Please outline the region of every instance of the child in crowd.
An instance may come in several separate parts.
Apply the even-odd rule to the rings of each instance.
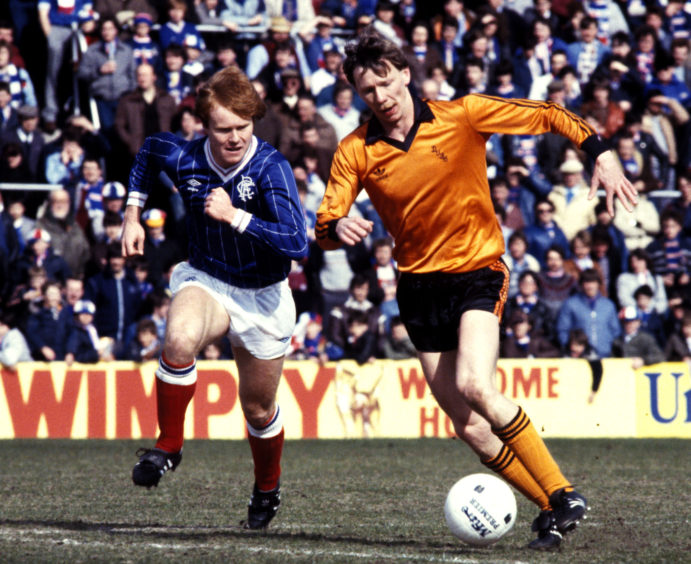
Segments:
[[[171,45],[183,46],[187,37],[192,36],[196,37],[202,49],[205,49],[205,44],[195,25],[186,21],[187,3],[183,0],[168,0],[167,4],[169,21],[162,26],[159,31],[159,43],[164,51]]]
[[[226,343],[224,339],[218,339],[208,344],[201,352],[200,359],[203,360],[224,360],[230,358],[226,351],[227,350]]]
[[[65,361],[69,367],[75,362],[84,363],[96,363],[100,361],[110,361],[114,360],[111,343],[106,340],[101,340],[93,323],[96,308],[93,302],[86,300],[79,300],[74,307],[74,323],[71,328],[67,339]]]
[[[130,343],[124,355],[124,359],[139,362],[149,361],[158,359],[162,348],[162,344],[158,339],[156,326],[153,320],[146,318],[138,322],[135,337]]]
[[[164,50],[164,68],[162,84],[163,89],[175,99],[176,104],[180,104],[183,98],[189,95],[193,88],[194,84],[194,77],[184,70],[184,66],[186,61],[184,47],[177,44],[171,44]]]
[[[145,12],[141,12],[136,14],[134,18],[134,34],[129,43],[132,49],[136,67],[146,62],[155,68],[153,69],[159,69],[161,64],[159,47],[150,34],[153,23],[151,15]]]
[[[148,261],[143,255],[138,255],[131,258],[128,265],[134,274],[141,298],[142,302],[148,298],[154,290],[154,286],[149,279],[150,270]]]
[[[124,214],[125,200],[127,193],[125,186],[121,183],[116,181],[108,182],[103,186],[102,194],[103,208],[104,212],[111,212],[118,213],[124,220]]]
[[[503,358],[555,358],[559,356],[559,351],[549,340],[538,333],[533,333],[533,328],[530,315],[519,309],[513,311],[512,316],[508,323],[508,327],[507,334],[502,341],[500,349],[500,356]]]
[[[322,315],[306,312],[299,316],[291,343],[292,351],[289,358],[296,360],[305,360],[310,359],[315,360],[321,364],[331,360],[338,360],[342,358],[344,353],[343,349],[332,343],[328,342],[323,334]]]
[[[43,300],[43,287],[48,279],[47,271],[43,266],[33,265],[28,268],[28,279],[27,283],[18,285],[8,301],[7,305],[12,308],[27,315],[35,314],[41,309]]]
[[[32,234],[28,242],[24,254],[16,261],[13,276],[16,276],[16,282],[21,283],[27,281],[29,269],[33,266],[39,266],[45,269],[47,277],[58,281],[62,283],[71,275],[70,268],[62,257],[55,253],[51,245],[52,238],[49,232],[44,229],[36,229]]]
[[[194,35],[187,35],[184,40],[183,46],[185,53],[185,58],[186,62],[183,66],[183,71],[193,77],[198,76],[207,71],[211,70],[211,64],[214,57],[212,53],[210,57],[205,51],[198,37]]]
[[[386,359],[398,360],[417,357],[417,353],[415,348],[400,317],[396,316],[391,319],[389,332],[387,334],[383,344],[383,354]]]
[[[21,194],[11,198],[7,198],[6,204],[7,208],[7,213],[11,219],[14,230],[17,238],[18,252],[23,254],[27,242],[35,228],[36,224],[35,220],[26,216],[26,203],[23,195]]]
[[[377,335],[369,328],[369,315],[365,312],[357,311],[353,313],[348,321],[348,335],[344,352],[344,358],[353,359],[360,365],[368,363],[374,362],[377,354]]]

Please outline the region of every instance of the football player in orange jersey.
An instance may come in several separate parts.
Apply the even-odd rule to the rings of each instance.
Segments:
[[[398,47],[369,28],[347,47],[344,74],[372,111],[374,117],[342,140],[335,155],[325,196],[319,209],[316,230],[318,242],[325,250],[358,243],[371,232],[371,223],[361,218],[348,217],[349,209],[363,186],[395,241],[394,255],[401,273],[397,294],[402,318],[415,345],[429,386],[439,405],[452,420],[456,433],[479,455],[480,460],[538,505],[541,511],[532,528],[539,535],[528,546],[542,550],[558,548],[564,533],[573,529],[586,512],[586,500],[563,475],[523,409],[499,392],[495,382],[499,343],[499,323],[507,296],[509,272],[501,257],[504,251],[503,237],[493,209],[487,180],[485,145],[491,133],[538,134],[551,131],[565,136],[595,159],[590,198],[601,185],[605,190],[608,209],[612,214],[615,194],[629,211],[638,200],[635,190],[625,177],[612,152],[583,119],[552,103],[471,95],[452,101],[423,101],[408,90],[411,76],[405,57]]]

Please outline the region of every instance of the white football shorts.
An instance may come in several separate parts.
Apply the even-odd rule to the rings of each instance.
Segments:
[[[245,348],[257,359],[273,359],[284,355],[288,351],[296,320],[296,311],[291,291],[287,279],[263,288],[237,288],[191,266],[187,261],[176,265],[171,276],[170,288],[174,295],[186,286],[197,286],[203,289],[224,307],[230,318],[228,336],[232,345]]]

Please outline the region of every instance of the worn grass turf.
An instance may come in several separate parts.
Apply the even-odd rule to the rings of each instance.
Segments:
[[[465,546],[448,533],[442,511],[445,494],[456,480],[469,473],[486,471],[460,441],[430,439],[426,440],[295,441],[286,443],[283,468],[283,504],[268,533],[245,532],[237,524],[244,517],[252,481],[249,446],[243,441],[188,441],[181,466],[150,491],[132,486],[130,474],[139,441],[2,441],[0,464],[0,561],[5,562],[413,562],[499,563],[520,562],[633,562],[638,563],[691,562],[691,494],[690,487],[691,451],[688,440],[549,440],[549,445],[567,476],[590,498],[589,519],[567,537],[559,553],[536,553],[524,547],[533,538],[528,527],[538,511],[520,496],[517,525],[499,544],[483,549]]]

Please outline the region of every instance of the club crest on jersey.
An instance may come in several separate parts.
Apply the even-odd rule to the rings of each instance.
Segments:
[[[241,200],[245,202],[252,199],[256,192],[253,189],[256,185],[250,177],[242,175],[241,181],[238,183],[237,188],[238,194]]]

